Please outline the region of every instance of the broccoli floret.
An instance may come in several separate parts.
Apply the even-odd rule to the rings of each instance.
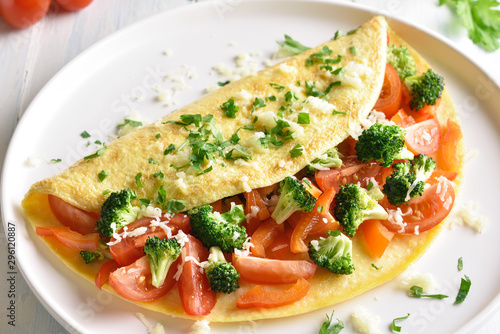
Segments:
[[[338,167],[342,167],[342,162],[341,158],[344,156],[337,151],[339,150],[335,147],[330,149],[307,165],[305,170],[307,174],[314,174],[317,169],[325,168]]]
[[[396,125],[385,125],[380,123],[376,123],[369,128],[364,130],[361,135],[360,135],[355,147],[358,159],[362,162],[368,162],[373,160],[381,163],[382,166],[389,167],[395,159],[413,159],[413,155],[404,145],[405,130]]]
[[[304,212],[311,212],[315,204],[316,200],[314,196],[310,194],[297,178],[287,177],[280,182],[280,196],[274,212],[272,214],[272,218],[279,224],[283,223],[288,218],[296,211],[300,210]]]
[[[242,249],[247,236],[245,227],[240,225],[246,220],[242,205],[236,205],[229,211],[223,214],[216,212],[212,212],[213,208],[209,205],[205,205],[189,210],[188,213],[191,217],[190,221],[192,234],[207,248],[215,246],[220,247],[223,252],[232,253],[235,248]]]
[[[309,243],[309,256],[313,262],[319,266],[328,270],[335,274],[347,275],[352,274],[355,268],[352,258],[352,241],[346,236],[339,231],[335,230],[326,232],[329,236],[325,239],[319,240],[314,240]]]
[[[404,81],[411,95],[411,100],[409,103],[410,108],[418,111],[426,105],[435,105],[437,101],[441,96],[444,86],[444,79],[433,71],[432,69],[428,69],[424,74],[407,77]]]
[[[152,285],[158,288],[163,284],[171,266],[178,258],[181,252],[181,245],[174,239],[161,239],[154,235],[154,238],[148,237],[144,246],[144,253],[146,254],[149,261],[152,275]]]
[[[413,58],[410,54],[408,49],[404,46],[389,45],[387,51],[387,62],[395,68],[398,74],[401,81],[410,76],[413,76],[417,74],[417,67],[415,62]]]
[[[138,213],[131,204],[131,202],[135,197],[135,193],[128,188],[120,191],[111,193],[102,206],[99,220],[97,222],[97,229],[100,234],[112,238],[113,230],[112,224],[116,224],[113,227],[117,230],[130,223],[136,220]]]
[[[97,250],[98,251],[81,251],[80,254],[86,264],[89,264],[95,261],[102,260],[104,257],[103,253],[101,251]]]
[[[227,262],[221,249],[215,246],[210,248],[210,254],[207,267],[205,269],[206,274],[212,291],[217,292],[230,293],[239,288],[238,282],[240,275],[234,267],[232,263]]]
[[[344,186],[340,186],[339,192],[335,195],[335,201],[334,216],[343,228],[344,233],[350,237],[354,236],[360,224],[364,221],[370,219],[379,219],[384,220],[388,218],[388,214],[378,202],[371,197],[369,195],[363,188],[356,184],[348,184]]]
[[[407,202],[412,198],[423,194],[425,183],[435,169],[436,165],[435,161],[433,159],[422,154],[419,154],[414,160],[408,163],[399,162],[393,165],[394,170],[390,176],[386,180],[383,190],[390,204],[397,206]]]

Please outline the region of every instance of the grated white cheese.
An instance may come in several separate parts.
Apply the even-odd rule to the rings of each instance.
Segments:
[[[173,55],[173,51],[171,49],[168,49],[164,50],[163,54],[166,56],[170,56]]]
[[[154,218],[163,216],[162,215],[162,210],[159,208],[149,205],[147,207],[144,205],[142,205],[138,212],[138,217],[136,218],[150,217],[154,217]]]
[[[189,238],[187,236],[182,230],[179,230],[177,234],[174,237],[181,246],[182,248],[188,241],[189,243]]]
[[[401,282],[403,285],[404,290],[408,291],[410,287],[414,286],[418,286],[422,288],[425,293],[431,293],[436,291],[439,289],[439,285],[433,275],[429,273],[423,272],[418,272],[412,269],[405,272],[401,275]]]
[[[253,96],[252,94],[247,91],[243,89],[241,91],[235,94],[235,98],[238,100],[246,102],[250,102],[252,100]]]
[[[216,83],[217,84],[212,84],[207,86],[206,88],[205,86],[205,92],[208,93],[212,93],[216,91],[221,87]]]
[[[309,96],[306,100],[304,109],[308,109],[310,111],[325,113],[331,113],[334,109],[335,111],[336,107],[328,102],[320,98],[312,96]]]
[[[456,207],[448,221],[448,225],[450,229],[456,226],[460,226],[465,225],[471,228],[476,232],[480,233],[484,232],[485,228],[490,223],[488,218],[477,213],[477,211],[479,204],[477,201],[470,201],[458,207]]]
[[[25,163],[26,166],[35,168],[39,166],[40,165],[42,160],[39,158],[33,156],[29,156],[31,157],[28,157]]]
[[[205,320],[197,320],[191,327],[191,332],[190,330],[189,334],[207,334],[209,333],[211,329],[209,325],[210,324],[209,321]]]
[[[242,249],[234,249],[234,253],[236,256],[240,256],[245,257],[250,255],[250,249],[255,246],[251,243],[251,239],[252,238],[248,237],[243,244]]]
[[[341,77],[334,75],[332,75],[337,77],[336,80],[340,80],[343,86],[350,86],[359,89],[363,87],[363,80],[371,75],[372,70],[369,66],[351,61],[344,67],[344,73]]]
[[[312,241],[311,239],[310,244],[316,251],[319,250],[319,241],[315,239],[313,240]]]
[[[403,221],[403,217],[412,213],[412,209],[410,207],[404,214],[399,206],[396,210],[390,209],[387,210],[388,216],[388,220],[392,223],[400,227],[400,230],[398,230],[398,233],[403,233],[405,232],[405,228],[407,224]]]
[[[234,233],[232,237],[232,240],[235,241],[238,239],[241,234],[239,232],[235,231],[234,232]]]
[[[289,73],[296,74],[297,72],[297,68],[292,66],[290,66],[284,63],[283,63],[279,65],[279,69],[284,73]]]
[[[380,320],[380,316],[372,314],[369,310],[362,306],[357,306],[355,310],[351,315],[351,322],[354,329],[360,333],[365,334],[376,334],[381,333],[379,326]]]

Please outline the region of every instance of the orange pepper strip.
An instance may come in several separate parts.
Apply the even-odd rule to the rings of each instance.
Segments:
[[[381,224],[380,220],[368,220],[363,222],[360,226],[365,242],[374,257],[381,258],[394,235],[394,233],[390,232],[385,226]]]
[[[244,225],[247,230],[247,235],[253,235],[253,234],[261,224],[261,221],[268,219],[271,215],[264,201],[257,190],[255,189],[249,192],[245,192],[244,194],[246,202],[245,205],[245,214],[252,214],[252,207],[257,207],[258,211],[256,215],[248,218]]]
[[[264,290],[261,285],[257,285],[238,298],[237,307],[241,309],[254,308],[273,308],[291,304],[301,299],[306,296],[310,289],[310,283],[301,277],[293,286],[288,289],[277,291],[272,291]]]
[[[251,241],[254,246],[252,248],[252,255],[258,257],[266,257],[265,248],[269,247],[275,240],[280,234],[284,234],[284,224],[277,224],[273,218],[270,218],[262,222],[252,235]]]
[[[58,226],[46,227],[36,226],[36,234],[42,237],[53,237],[59,242],[69,248],[82,251],[97,251],[99,242],[99,233],[94,233],[83,235],[70,229],[69,227],[63,226]]]
[[[454,121],[448,118],[447,124],[447,128],[442,138],[440,145],[439,153],[439,157],[441,164],[445,170],[458,172],[462,164],[462,158],[456,154],[459,150],[458,149],[459,142],[463,139],[463,135],[460,126]]]
[[[306,177],[304,177],[300,182],[310,194],[314,196],[316,199],[319,198],[322,193],[322,191],[317,187]]]

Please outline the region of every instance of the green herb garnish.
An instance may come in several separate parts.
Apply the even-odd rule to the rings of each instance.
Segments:
[[[469,292],[471,284],[470,278],[466,275],[463,276],[465,277],[461,279],[461,282],[459,290],[455,301],[454,304],[458,304],[463,302],[466,298]]]
[[[88,138],[92,136],[86,131],[84,131],[79,135],[83,138]]]
[[[96,151],[95,153],[84,157],[84,160],[87,160],[98,157],[102,155],[103,155],[107,148],[108,147],[104,144],[103,143],[103,147]]]
[[[356,54],[356,50],[354,46],[353,46],[349,47],[350,54],[351,53],[354,57]]]
[[[153,164],[158,164],[156,160],[153,158],[149,158],[148,161],[148,163]]]
[[[217,82],[218,86],[222,87],[230,83],[230,81],[228,80],[224,82]]]
[[[302,113],[298,113],[298,117],[297,122],[299,124],[310,124],[310,120],[309,113],[300,112]]]
[[[277,44],[280,45],[283,50],[290,55],[297,55],[301,53],[310,49],[309,47],[305,46],[299,42],[287,35],[284,35],[285,39],[283,42],[277,41]]]
[[[180,200],[172,199],[168,201],[166,207],[168,212],[173,213],[177,213],[182,211],[185,207],[185,202],[184,200]]]
[[[225,111],[225,115],[230,118],[236,118],[236,112],[238,112],[239,108],[239,107],[234,104],[234,98],[233,100],[232,98],[225,102],[221,105],[221,109]]]
[[[443,294],[423,294],[423,288],[418,286],[413,286],[410,288],[409,295],[416,298],[422,298],[424,297],[436,299],[441,299],[448,298],[448,296]]]
[[[401,332],[401,327],[396,325],[396,322],[399,321],[405,320],[409,318],[410,314],[408,312],[407,316],[396,318],[392,321],[392,330],[395,332]]]
[[[176,148],[174,144],[171,144],[165,149],[164,154],[165,155],[167,155],[173,152]]]
[[[99,172],[98,177],[101,183],[102,182],[103,182],[104,179],[109,176],[109,173],[104,170],[101,170],[101,172]]]
[[[330,318],[327,314],[327,321],[325,321],[322,325],[318,334],[338,334],[344,328],[344,324],[341,320],[337,319],[337,323],[334,323],[333,316],[334,312],[333,310]]]
[[[50,163],[57,163],[62,161],[62,159],[58,158],[54,159],[52,159],[51,158]]]
[[[285,86],[278,84],[274,83],[270,83],[270,86],[274,88],[279,92],[282,92],[285,88]]]
[[[141,180],[142,176],[142,173],[139,172],[135,177],[136,186],[140,188],[143,187]]]
[[[149,205],[151,202],[151,200],[147,198],[142,198],[140,199],[139,200],[139,201],[142,205],[149,206]]]
[[[295,158],[301,156],[303,153],[303,146],[299,144],[296,144],[293,149],[289,152],[292,158]]]
[[[463,260],[461,256],[458,260],[457,267],[458,270],[461,271],[463,270]]]
[[[143,123],[139,121],[135,121],[130,119],[124,119],[124,122],[122,124],[118,124],[117,127],[120,128],[124,126],[128,125],[132,127],[140,127],[144,124]]]

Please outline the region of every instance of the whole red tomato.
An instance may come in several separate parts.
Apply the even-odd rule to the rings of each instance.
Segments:
[[[0,14],[9,25],[18,28],[25,28],[30,26],[37,22],[44,17],[48,10],[50,4],[50,0],[0,0]]]

